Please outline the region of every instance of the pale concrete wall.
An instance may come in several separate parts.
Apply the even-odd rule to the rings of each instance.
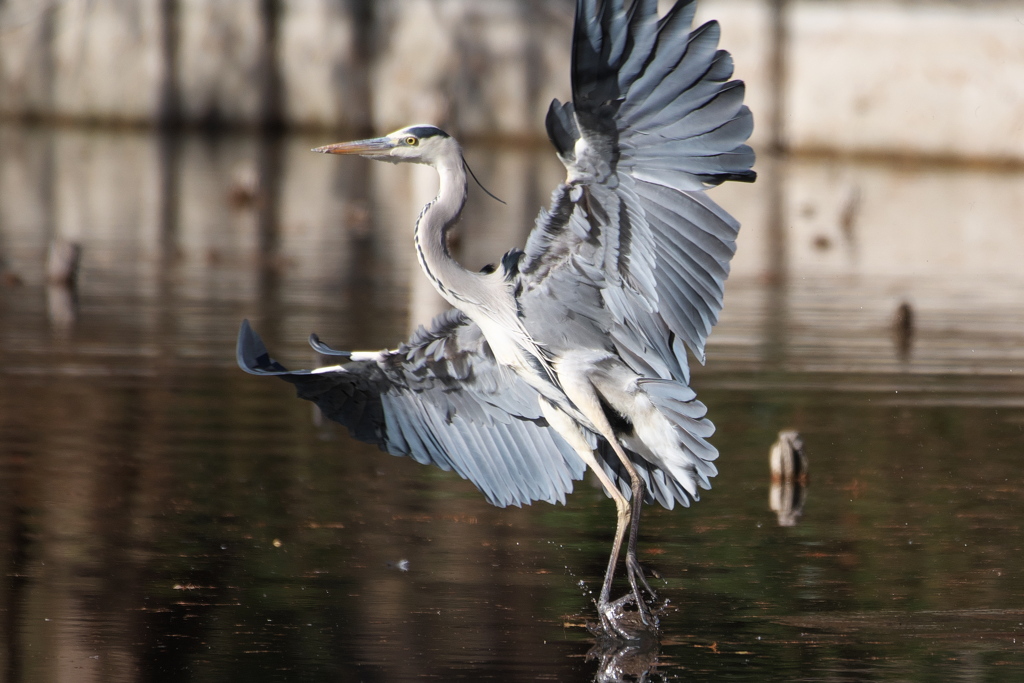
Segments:
[[[784,134],[791,148],[853,152],[1024,160],[1024,7],[1018,2],[880,2],[876,0],[844,0],[840,2],[793,0],[789,9]]]
[[[158,114],[161,104],[161,87],[167,77],[162,44],[159,0],[93,0],[88,3],[70,2],[52,11],[54,27],[51,55],[53,61],[52,110],[62,118],[94,120],[127,121],[150,119]]]
[[[373,125],[377,130],[388,130],[419,121],[440,123],[467,136],[543,137],[543,119],[552,98],[568,99],[569,91],[568,69],[573,10],[571,2],[468,2],[464,0],[386,0],[376,5],[380,42],[372,73]]]
[[[573,0],[62,0],[6,0],[0,9],[0,115],[149,123],[164,121],[234,125],[284,124],[320,128],[389,130],[416,121],[436,122],[465,137],[543,140],[543,115],[552,97],[566,98]],[[737,76],[745,80],[756,123],[753,143],[762,150],[778,140],[790,149],[851,153],[1024,161],[1024,29],[1018,2],[991,0],[960,5],[942,0],[702,0],[697,20],[720,19],[724,46],[735,55]]]
[[[12,0],[0,5],[0,92],[0,113],[7,116],[39,116],[52,113],[52,97],[54,60],[50,48],[53,41],[54,25],[52,12],[40,7],[34,0]]]
[[[0,4],[0,115],[8,117],[37,117],[113,121],[155,120],[161,105],[161,88],[167,77],[161,30],[161,0],[106,0],[76,1],[59,4],[28,0],[12,0]]]
[[[310,126],[350,129],[364,127],[369,120],[368,75],[367,65],[372,36],[366,28],[370,21],[368,9],[350,8],[336,0],[289,0],[281,3],[276,59],[280,69],[282,110],[283,120]]]
[[[256,123],[273,115],[273,95],[268,92],[273,64],[267,43],[266,18],[262,12],[261,3],[250,0],[177,0],[176,12],[175,97],[179,115],[187,121],[211,122],[233,124]]]

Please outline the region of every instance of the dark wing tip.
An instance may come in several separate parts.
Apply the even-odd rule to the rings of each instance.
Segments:
[[[573,105],[569,103],[562,104],[557,98],[551,101],[545,120],[545,124],[549,139],[559,155],[564,158],[571,158],[576,141],[579,137],[579,132],[573,116]]]
[[[271,358],[261,338],[252,328],[249,322],[246,318],[241,324],[236,346],[236,356],[239,367],[247,373],[257,375],[276,375],[285,374],[289,371]]]
[[[740,172],[720,173],[712,175],[703,175],[697,176],[706,184],[712,186],[716,186],[728,181],[751,183],[755,182],[757,178],[757,174],[753,169]]]
[[[346,358],[351,358],[351,352],[334,349],[334,348],[321,341],[319,337],[316,333],[311,333],[308,338],[308,342],[312,349],[321,355],[332,356],[338,356]]]

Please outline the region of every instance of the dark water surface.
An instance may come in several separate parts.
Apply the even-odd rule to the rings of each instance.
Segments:
[[[315,362],[304,340],[311,330],[338,348],[390,347],[440,307],[415,269],[410,227],[433,180],[415,170],[308,154],[326,139],[162,138],[141,134],[2,129],[0,167],[0,681],[217,681],[593,680],[603,663],[586,628],[614,529],[614,506],[591,480],[580,482],[568,505],[496,510],[459,477],[381,453],[318,421],[285,383],[244,375],[233,363],[239,320],[248,316],[280,359],[297,367]],[[1024,679],[1024,486],[1021,457],[1024,438],[1024,174],[971,169],[901,167],[820,159],[764,159],[758,185],[722,189],[717,196],[745,222],[722,320],[692,381],[716,425],[720,473],[701,503],[688,510],[648,509],[642,528],[642,560],[661,577],[654,584],[670,601],[658,650],[604,657],[604,673],[680,680],[919,681],[1018,681]],[[469,150],[470,163],[508,207],[474,196],[458,251],[467,265],[478,266],[519,242],[560,173],[547,150]],[[769,507],[768,449],[782,428],[801,432],[811,466],[805,506],[795,525],[783,527]],[[78,292],[46,284],[46,246],[60,236],[83,247]]]

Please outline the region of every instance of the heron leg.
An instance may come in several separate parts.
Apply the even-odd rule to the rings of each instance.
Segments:
[[[626,567],[633,588],[639,600],[638,582],[653,599],[657,600],[657,594],[651,587],[646,579],[637,557],[636,549],[641,511],[644,498],[646,494],[646,487],[642,479],[637,477],[639,484],[639,490],[633,488],[632,493],[632,508],[630,518],[630,524],[626,555]]]
[[[631,529],[631,511],[629,502],[613,482],[597,460],[588,442],[576,421],[555,405],[541,397],[540,404],[542,412],[549,423],[574,449],[598,478],[606,492],[615,503],[617,511],[617,522],[614,542],[597,604],[603,628],[607,633],[630,637],[618,628],[611,616],[613,611],[610,596],[615,571],[627,529]]]
[[[617,509],[617,521],[615,537],[599,599],[599,607],[604,607],[609,604],[612,585],[615,571],[627,529],[630,525],[630,507],[628,502],[618,489],[614,489],[617,495],[613,496]]]
[[[629,457],[625,452],[602,406],[597,387],[587,375],[582,376],[560,372],[559,376],[563,379],[563,388],[568,396],[591,422],[595,430],[606,439],[630,477],[632,498],[631,509],[620,515],[612,562],[614,563],[621,548],[622,522],[628,520],[630,533],[626,556],[627,573],[640,616],[645,626],[657,628],[640,588],[641,583],[653,594],[643,575],[636,557],[636,544],[641,510],[646,493],[646,487]],[[610,572],[606,579],[606,588],[610,591]],[[601,472],[601,468],[593,466],[596,471]]]
[[[626,561],[627,574],[636,603],[637,609],[645,626],[656,628],[656,622],[653,617],[640,589],[641,583],[653,597],[654,594],[644,576],[636,555],[636,548],[640,517],[646,492],[646,486],[605,419],[605,425],[596,425],[603,431],[602,427],[607,427],[607,432],[602,434],[606,438],[630,476],[632,497],[631,506],[626,517],[629,523],[629,539],[627,544]],[[615,549],[617,554],[621,541],[620,537]]]
[[[657,597],[645,579],[636,554],[636,548],[640,517],[646,492],[646,486],[628,457],[617,442],[612,442],[613,448],[629,474],[631,481],[631,511],[629,515],[629,536],[626,553],[626,564],[627,574],[636,602],[638,611],[644,624],[648,626],[657,626],[640,589],[641,584],[653,597]]]

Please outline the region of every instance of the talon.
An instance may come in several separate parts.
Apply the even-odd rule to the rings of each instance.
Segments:
[[[658,599],[657,595],[646,580],[642,569],[635,555],[627,552],[626,561],[627,574],[633,591],[634,600],[637,606],[637,610],[644,625],[656,629],[658,626],[642,593],[641,588],[647,591],[653,601]]]
[[[650,596],[652,601],[657,601],[658,597],[657,593],[651,587],[649,583],[646,579],[642,568],[636,557],[627,555],[626,561],[627,567],[627,571],[634,577],[638,579],[643,588]]]

